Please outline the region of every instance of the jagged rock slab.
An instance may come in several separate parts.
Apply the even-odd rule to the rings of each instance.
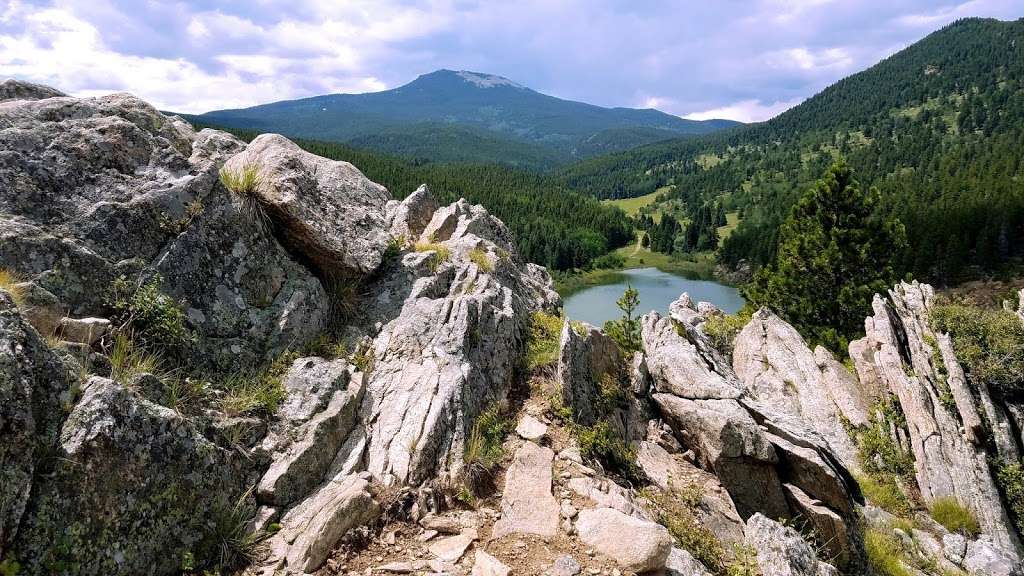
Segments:
[[[712,470],[729,492],[741,517],[748,517],[760,511],[784,518],[789,514],[780,479],[775,467],[778,459],[773,445],[744,408],[734,400],[690,400],[670,394],[656,394],[652,397],[664,416],[686,445],[692,446],[705,466]]]
[[[411,240],[419,237],[430,222],[434,214],[440,207],[428,187],[424,183],[401,202],[395,201],[389,202],[387,206],[387,217],[388,225],[391,235],[397,238]]]
[[[984,447],[969,442],[970,434],[961,434],[959,421],[940,400],[942,382],[952,383],[940,376],[940,370],[957,378],[962,372],[958,361],[948,346],[934,348],[931,343],[937,340],[929,325],[928,313],[932,305],[933,293],[931,285],[900,283],[889,292],[887,300],[877,294],[872,304],[874,315],[865,320],[866,334],[864,341],[851,346],[851,356],[855,350],[860,359],[855,361],[862,380],[877,377],[897,398],[907,423],[911,450],[914,457],[917,483],[926,502],[942,497],[951,496],[974,512],[984,533],[990,535],[997,545],[1011,551],[1019,558],[1024,551],[1015,528],[1001,502],[995,482],[990,472]],[[956,401],[957,411],[962,411],[961,401]],[[963,408],[968,414],[975,409]],[[973,421],[969,415],[964,422]]]
[[[470,535],[460,534],[450,537],[441,539],[434,542],[428,547],[429,552],[439,559],[446,562],[453,563],[458,562],[466,551],[472,544],[474,539]]]
[[[1024,567],[1013,552],[1000,547],[983,535],[978,539],[968,543],[963,562],[964,569],[973,576],[1019,576],[1024,573]]]
[[[367,480],[356,475],[332,479],[312,495],[286,513],[282,520],[282,530],[271,540],[272,560],[265,573],[271,574],[283,567],[287,573],[300,574],[312,572],[321,567],[338,541],[349,529],[367,523],[376,517],[379,512],[379,506],[369,493]]]
[[[639,573],[663,569],[671,551],[673,540],[667,529],[663,526],[631,516],[610,508],[599,508],[581,511],[576,522],[576,527],[580,540],[600,553],[612,559],[623,568]]]
[[[553,450],[526,441],[516,452],[513,461],[506,474],[505,483],[501,504],[501,518],[495,523],[491,537],[498,538],[511,534],[532,534],[544,537],[552,537],[557,533],[559,518],[559,504],[551,493]]]
[[[579,495],[588,498],[600,507],[612,508],[628,515],[650,520],[649,514],[636,502],[629,490],[618,485],[606,478],[574,477],[569,480],[568,485],[570,489]]]
[[[560,337],[560,347],[556,378],[561,383],[562,404],[571,409],[575,421],[585,425],[592,425],[598,416],[597,408],[592,404],[599,397],[599,386],[602,378],[617,378],[621,361],[621,356],[617,344],[597,328],[584,323],[577,323],[566,320],[563,325]]]
[[[839,402],[865,406],[869,404],[868,399],[836,400],[833,395],[843,398],[859,395],[861,391],[839,375],[842,367],[832,367],[833,378],[826,378],[819,366],[816,357],[796,330],[767,309],[761,308],[735,339],[733,351],[733,369],[753,399],[772,406],[780,411],[800,418],[825,438],[832,449],[848,468],[859,469],[857,448],[845,430],[841,417],[848,417],[840,409]],[[862,410],[853,414],[856,419],[866,420],[866,415]]]
[[[357,169],[347,162],[330,160],[305,151],[288,139],[276,134],[263,134],[254,139],[243,152],[229,159],[224,166],[225,171],[239,174],[248,169],[256,169],[259,175],[259,184],[253,192],[289,248],[313,261],[323,275],[335,274],[361,276],[372,272],[380,265],[389,240],[386,228],[385,207],[391,196],[385,188],[369,180]]]
[[[519,421],[516,428],[516,433],[525,440],[537,442],[547,434],[547,426],[531,415],[525,414]]]
[[[63,92],[47,86],[13,79],[9,79],[0,83],[0,101],[11,100],[35,100],[67,96]]]
[[[334,389],[326,406],[294,430],[288,430],[286,436],[296,438],[273,453],[270,466],[259,483],[257,495],[262,502],[281,506],[289,504],[305,496],[315,487],[323,482],[327,473],[346,439],[357,425],[357,413],[365,391],[365,379],[361,373],[357,373],[350,378],[346,378],[347,387],[343,389]],[[319,359],[301,359],[293,365],[286,379],[294,382],[304,380],[302,374],[307,368],[315,374],[319,364],[326,363]],[[333,371],[328,369],[318,375],[327,377],[320,383],[326,390],[337,386],[339,379]],[[281,441],[277,436],[268,437],[267,442]]]
[[[762,576],[830,576],[837,573],[833,567],[819,560],[810,546],[794,528],[785,527],[761,514],[756,514],[747,520],[747,543],[757,551],[756,560]]]
[[[665,571],[666,576],[711,576],[711,572],[687,551],[683,549],[673,547],[666,562]]]

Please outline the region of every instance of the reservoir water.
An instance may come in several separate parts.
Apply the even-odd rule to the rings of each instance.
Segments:
[[[717,306],[727,313],[735,313],[743,306],[744,301],[735,288],[712,281],[690,279],[653,268],[623,270],[616,274],[615,282],[585,288],[563,298],[565,314],[571,319],[583,321],[599,327],[607,321],[621,317],[622,313],[616,305],[616,300],[621,297],[628,284],[639,291],[640,305],[638,309],[638,316],[653,310],[667,316],[669,304],[675,300],[684,292],[688,293],[694,302],[707,301]]]

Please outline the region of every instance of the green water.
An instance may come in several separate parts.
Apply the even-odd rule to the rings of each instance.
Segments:
[[[744,301],[735,288],[712,281],[690,279],[653,268],[628,269],[617,273],[612,283],[589,287],[576,292],[564,298],[564,311],[570,319],[579,320],[601,327],[606,321],[621,317],[621,312],[616,305],[616,300],[622,295],[628,284],[638,290],[640,299],[639,314],[645,314],[653,309],[667,316],[669,304],[684,292],[688,293],[694,302],[705,301],[712,303],[728,313],[734,313],[743,306]]]

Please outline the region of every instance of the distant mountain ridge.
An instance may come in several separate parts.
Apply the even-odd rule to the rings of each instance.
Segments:
[[[690,121],[653,109],[609,108],[544,95],[501,76],[465,71],[437,70],[395,89],[365,94],[334,94],[272,103],[241,109],[215,111],[188,117],[200,123],[286,134],[290,136],[350,143],[382,151],[443,161],[492,161],[532,167],[549,167],[577,159],[688,135],[705,134],[740,124],[729,120]]]

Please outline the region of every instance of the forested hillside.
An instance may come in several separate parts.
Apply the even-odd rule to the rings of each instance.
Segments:
[[[797,197],[812,184],[837,157],[844,157],[864,186],[877,186],[882,194],[881,210],[900,219],[906,227],[909,248],[900,258],[902,271],[943,284],[1001,269],[1024,256],[1024,98],[1024,19],[1013,22],[970,19],[953,23],[869,69],[842,80],[802,104],[769,121],[698,138],[671,141],[587,161],[566,169],[561,175],[569,187],[604,197],[627,197],[648,193],[660,186],[675,184],[672,195],[684,201],[691,214],[707,204],[741,212],[742,224],[724,243],[719,257],[732,266],[745,259],[762,265],[774,256],[779,226]]]
[[[355,165],[369,178],[385,186],[399,200],[423,184],[427,184],[441,203],[450,203],[462,197],[473,203],[481,204],[505,222],[514,232],[519,249],[525,259],[558,270],[587,267],[593,259],[629,242],[634,237],[632,222],[621,210],[603,205],[594,198],[567,189],[552,178],[526,171],[490,164],[443,164],[421,163],[341,144],[307,140],[295,140],[305,150],[328,158],[347,161]],[[226,130],[247,141],[255,137],[258,132],[226,128]]]

